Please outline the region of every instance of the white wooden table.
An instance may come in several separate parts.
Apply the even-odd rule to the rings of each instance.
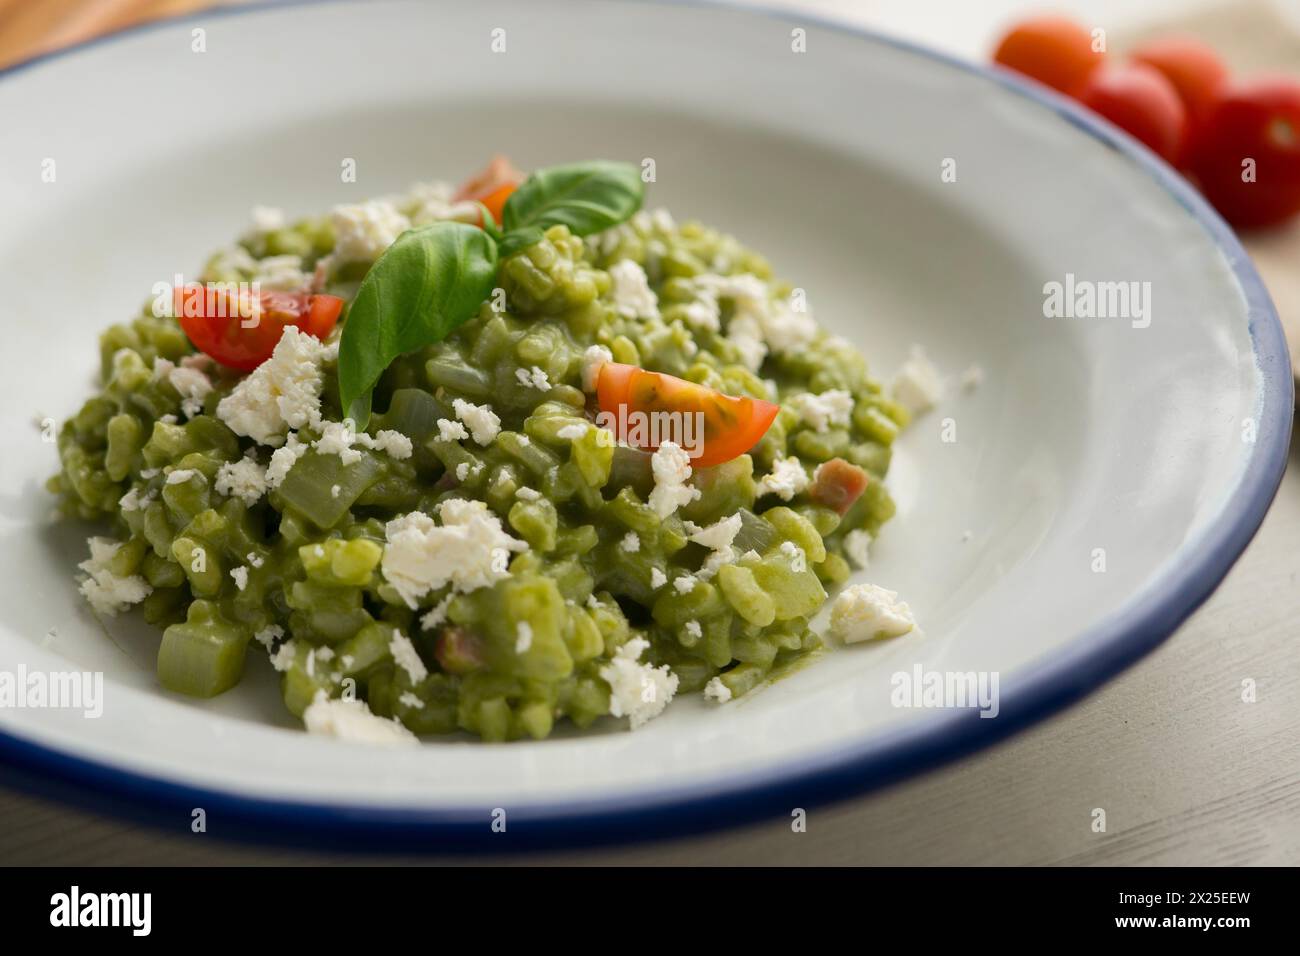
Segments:
[[[527,861],[555,863],[664,864],[1300,864],[1300,474],[1293,449],[1292,465],[1260,534],[1213,598],[1161,648],[1084,702],[996,747],[884,791],[809,813],[807,833],[792,834],[788,818],[693,839],[613,849],[525,857]],[[101,864],[337,863],[362,858],[236,846],[206,835],[175,837],[82,813],[0,788],[0,863]],[[1021,5],[1015,0],[990,0],[989,4],[812,0],[802,5],[885,28],[971,56],[986,48],[993,30]],[[1091,813],[1098,806],[1107,812],[1107,833],[1093,833]],[[1242,682],[1250,678],[1258,689],[1255,703],[1242,701]],[[1094,0],[1086,8],[1114,12],[1116,3]]]

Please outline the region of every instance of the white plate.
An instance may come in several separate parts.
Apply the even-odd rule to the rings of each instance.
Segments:
[[[515,844],[630,837],[727,824],[860,790],[987,742],[1077,697],[1156,645],[1212,591],[1256,529],[1280,479],[1291,424],[1292,380],[1278,322],[1257,277],[1229,230],[1180,179],[1129,139],[1056,98],[999,75],[809,18],[649,3],[331,4],[207,15],[132,33],[12,71],[0,81],[0,115],[5,117],[0,273],[6,350],[0,601],[0,658],[6,668],[103,670],[107,684],[102,718],[49,710],[0,710],[0,750],[12,771],[39,786],[182,827],[201,805],[214,829],[354,845],[447,846],[490,838],[493,808],[504,808]],[[456,178],[499,150],[526,167],[598,156],[657,161],[650,203],[727,228],[770,256],[780,274],[805,289],[822,323],[855,340],[884,375],[919,341],[953,378],[974,362],[987,376],[976,392],[955,394],[902,438],[890,482],[901,508],[876,545],[868,579],[903,593],[925,633],[837,652],[772,687],[720,709],[684,698],[638,733],[565,734],[537,743],[430,742],[417,751],[372,749],[306,736],[283,713],[270,669],[254,656],[245,683],[213,703],[188,701],[159,690],[152,665],[157,636],[122,620],[106,636],[74,590],[86,528],[50,525],[42,481],[57,465],[31,420],[72,413],[90,391],[97,330],[135,310],[154,283],[191,268],[244,227],[254,202],[303,213],[435,177]],[[920,666],[927,672],[997,672],[1001,713],[892,707],[890,675]],[[1044,285],[1066,279],[1150,282],[1152,320],[1044,318]],[[359,183],[340,183],[343,159],[356,159]],[[807,53],[791,51],[794,28],[805,29]],[[56,182],[41,182],[43,159],[56,160]],[[493,29],[505,29],[506,53],[492,53]],[[944,160],[956,160],[956,182],[941,180]]]

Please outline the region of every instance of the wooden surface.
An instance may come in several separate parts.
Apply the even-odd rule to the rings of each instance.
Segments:
[[[695,839],[597,851],[524,857],[523,862],[638,864],[1300,864],[1300,634],[1300,476],[1293,448],[1291,468],[1260,534],[1218,592],[1169,642],[1088,700],[996,747],[877,794],[810,812],[807,833],[792,834],[787,818]],[[367,862],[364,858],[236,846],[207,835],[172,837],[82,813],[0,788],[0,864],[213,864]],[[1300,316],[1300,231],[1250,240],[1285,318]],[[807,0],[820,13],[849,13],[865,24],[907,28],[910,22],[878,23],[865,3],[842,9],[828,0]],[[17,9],[61,5],[0,0],[0,66]],[[1294,37],[1268,28],[1270,64],[1296,50]],[[1241,36],[1241,13],[1260,4],[1235,4],[1231,28],[1211,18],[1219,40]],[[1094,833],[1091,826],[1095,807],[1107,811],[1107,833]],[[1242,701],[1242,681],[1255,681],[1257,702]],[[924,40],[928,25],[918,22],[904,32]],[[988,40],[962,34],[962,42],[985,48]],[[111,3],[112,7],[158,7],[160,3]],[[419,862],[466,862],[463,857]]]

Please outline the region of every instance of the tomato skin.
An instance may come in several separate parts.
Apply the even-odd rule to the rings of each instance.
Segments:
[[[1067,93],[1078,86],[1105,61],[1105,52],[1093,52],[1091,33],[1075,21],[1059,16],[1038,16],[1021,21],[1006,34],[997,46],[993,58],[995,62],[1056,89]]]
[[[1300,211],[1300,83],[1286,76],[1264,76],[1226,83],[1206,119],[1203,130],[1191,147],[1190,167],[1206,197],[1229,222],[1238,227],[1266,227],[1283,222]],[[1243,161],[1253,158],[1255,182],[1243,181]]]
[[[710,388],[669,375],[618,363],[606,363],[601,369],[597,382],[597,401],[601,412],[611,415],[619,422],[628,413],[674,412],[682,414],[701,413],[704,421],[703,451],[691,459],[692,468],[702,468],[726,462],[752,449],[764,435],[779,412],[779,407],[769,402],[744,396],[729,396]],[[649,451],[657,446],[645,446]]]
[[[1131,54],[1133,61],[1155,68],[1170,81],[1183,103],[1190,123],[1196,125],[1203,121],[1215,104],[1219,91],[1229,77],[1229,69],[1213,49],[1206,44],[1191,37],[1171,36],[1150,41],[1137,47]]]
[[[453,195],[453,201],[480,201],[489,211],[498,225],[502,222],[503,209],[506,201],[525,177],[505,156],[495,155],[487,166],[461,184]]]
[[[1177,164],[1182,157],[1187,133],[1187,112],[1172,83],[1159,71],[1144,64],[1126,64],[1095,71],[1075,93],[1081,103],[1129,133],[1168,162]]]
[[[175,314],[180,325],[192,344],[221,365],[241,371],[251,371],[271,355],[286,326],[295,325],[302,331],[323,340],[333,331],[343,307],[343,300],[334,296],[308,293],[262,292],[258,301],[259,309],[255,322],[250,311],[240,312],[238,303],[227,292],[214,290],[204,295],[204,286],[189,286],[175,291]]]
[[[865,491],[869,482],[869,475],[865,470],[837,456],[825,462],[817,468],[809,493],[812,500],[834,510],[842,517]]]

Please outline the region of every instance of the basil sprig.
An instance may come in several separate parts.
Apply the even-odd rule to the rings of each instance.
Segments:
[[[399,356],[440,341],[476,314],[495,286],[498,260],[540,240],[545,229],[558,224],[566,225],[574,235],[584,236],[615,226],[629,219],[641,206],[644,187],[637,167],[632,164],[598,161],[540,169],[531,174],[506,201],[500,233],[484,210],[488,230],[457,222],[439,222],[406,231],[383,253],[366,274],[348,311],[340,342],[338,371],[341,406],[361,429],[369,420],[372,391],[385,369]]]

